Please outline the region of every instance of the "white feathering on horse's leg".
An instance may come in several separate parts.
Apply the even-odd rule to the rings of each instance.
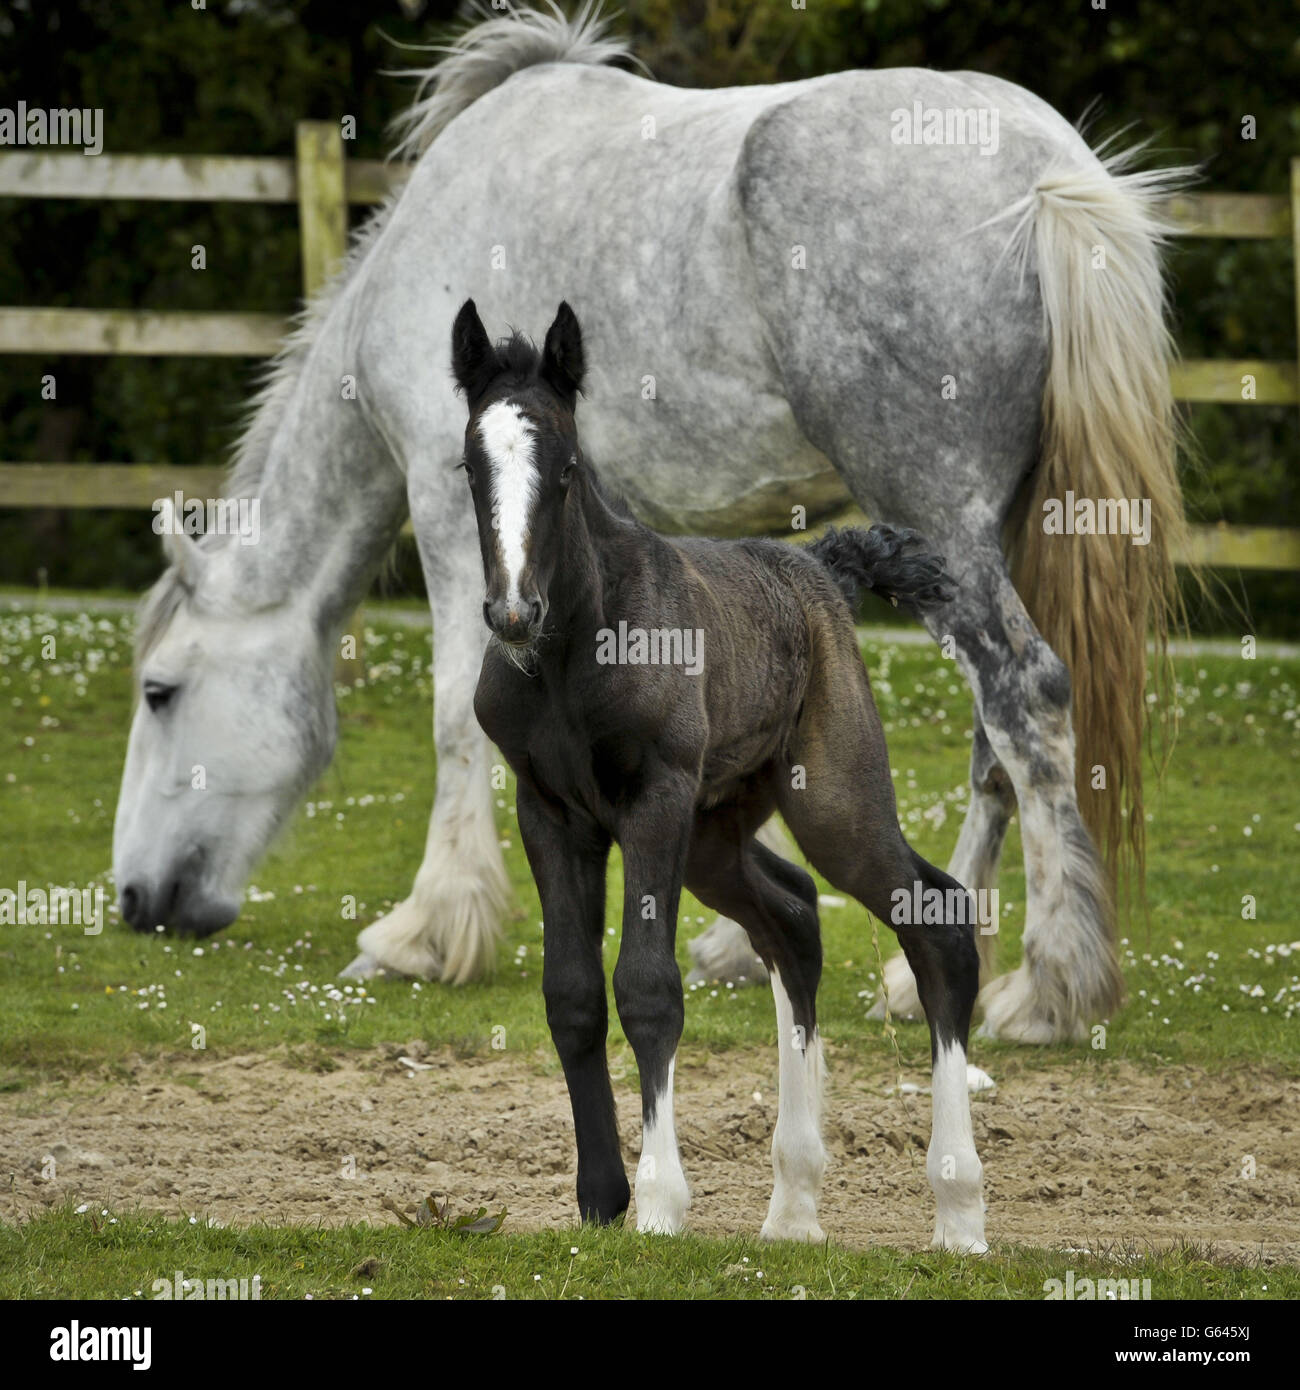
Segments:
[[[510,894],[491,806],[485,741],[479,754],[454,760],[444,757],[440,770],[437,801],[429,829],[425,853],[410,896],[358,934],[359,956],[343,973],[350,978],[365,978],[382,971],[460,985],[492,974],[502,918],[509,906]]]
[[[358,934],[358,948],[362,955],[344,972],[353,978],[362,978],[363,957],[375,963],[369,973],[387,972],[458,985],[490,976],[500,935],[500,920],[509,903],[509,891],[498,852],[494,857],[470,852],[466,843],[477,831],[461,827],[458,832],[430,845],[410,896]],[[489,825],[493,849],[497,849],[494,826]]]
[[[1032,1045],[1087,1039],[1090,1025],[1101,1021],[1092,1014],[1092,1001],[1119,993],[1111,972],[1118,974],[1109,937],[1107,889],[1087,835],[1073,808],[1053,807],[1045,798],[1022,797],[1022,837],[1026,845],[1027,897],[1023,964],[986,986],[979,999],[985,1016],[980,1035]],[[1065,851],[1054,857],[1049,847],[1059,843]]]

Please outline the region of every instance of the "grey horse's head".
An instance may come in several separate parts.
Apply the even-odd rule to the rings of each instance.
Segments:
[[[146,600],[137,639],[135,708],[115,820],[113,862],[122,919],[141,932],[164,926],[195,935],[208,935],[235,920],[252,867],[332,754],[336,733],[331,657],[325,638],[304,600],[254,605],[239,599],[238,567],[246,565],[237,543],[210,545],[173,528],[163,534],[172,565]]]

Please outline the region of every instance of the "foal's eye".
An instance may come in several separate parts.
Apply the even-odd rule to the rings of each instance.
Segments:
[[[467,482],[472,486],[475,479],[474,471],[468,459],[462,461],[461,467],[464,471],[466,476]]]
[[[151,712],[157,712],[169,705],[175,694],[178,687],[157,681],[145,681],[143,691],[146,702]]]
[[[561,470],[560,479],[561,483],[567,486],[575,472],[577,465],[577,460],[575,454]]]

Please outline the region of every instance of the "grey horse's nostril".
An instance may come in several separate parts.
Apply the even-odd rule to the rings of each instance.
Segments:
[[[120,895],[122,916],[127,923],[137,930],[143,930],[150,924],[145,920],[147,911],[147,896],[140,888],[132,883],[123,888]]]

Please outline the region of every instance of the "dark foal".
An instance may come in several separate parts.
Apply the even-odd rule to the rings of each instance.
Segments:
[[[474,698],[477,718],[518,775],[518,822],[543,907],[547,1017],[571,1095],[578,1152],[577,1192],[582,1218],[608,1223],[630,1203],[606,1059],[607,1007],[602,964],[606,863],[612,841],[622,848],[625,882],[622,937],[614,978],[615,1004],[641,1073],[644,1131],[636,1182],[638,1230],[672,1233],[681,1229],[689,1200],[673,1126],[673,1066],[684,1015],[682,984],[673,946],[683,883],[704,903],[742,924],[771,973],[779,1026],[780,1096],[773,1146],[775,1181],[764,1237],[821,1240],[815,1205],[824,1163],[820,1124],[823,1065],[815,1008],[822,958],[815,886],[809,875],[755,841],[755,831],[777,810],[816,869],[896,929],[917,980],[932,1034],[934,1123],[927,1170],[938,1200],[937,1245],[984,1250],[982,1176],[971,1133],[964,1050],[979,977],[970,894],[908,847],[899,829],[886,749],[846,598],[865,588],[921,607],[952,595],[941,561],[924,553],[915,534],[884,527],[839,533],[804,549],[770,541],[666,540],[609,502],[582,457],[573,412],[585,369],[581,333],[573,312],[562,304],[540,353],[519,337],[494,347],[469,301],[453,329],[453,365],[469,406],[464,462],[474,500],[486,580],[485,618],[493,633]],[[912,925],[910,905],[923,897],[944,907]]]

